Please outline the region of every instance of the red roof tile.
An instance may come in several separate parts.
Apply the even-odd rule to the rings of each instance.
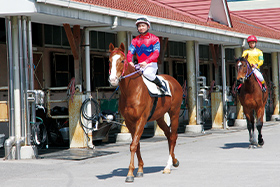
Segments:
[[[270,8],[268,9],[263,9],[247,10],[237,11],[233,11],[233,13],[238,15],[241,17],[256,21],[262,24],[275,29],[280,30],[280,21],[279,16],[280,8]]]
[[[125,0],[72,0],[77,2],[86,3],[93,5],[105,7],[144,15],[157,17],[179,21],[194,24],[206,26],[235,32],[242,33],[250,35],[253,34],[257,36],[265,37],[269,38],[280,39],[280,33],[275,31],[275,30],[263,25],[242,17],[238,14],[231,12],[232,28],[212,21],[206,21],[202,18],[206,14],[202,12],[204,11],[198,12],[195,11],[195,4],[193,9],[183,10],[184,8],[173,2],[173,0]],[[190,0],[185,0],[184,3],[195,3]],[[204,4],[206,10],[208,5],[209,4]],[[177,0],[176,2],[183,2],[183,0]],[[198,3],[197,8],[202,4]],[[208,2],[212,0],[204,0]],[[161,3],[164,2],[165,4]]]

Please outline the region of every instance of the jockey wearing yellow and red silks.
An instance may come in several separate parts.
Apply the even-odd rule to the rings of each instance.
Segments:
[[[266,91],[265,82],[265,81],[262,74],[259,69],[263,64],[264,59],[263,57],[263,53],[260,49],[256,48],[257,38],[253,35],[252,35],[248,37],[247,40],[248,43],[250,48],[244,51],[242,55],[242,57],[246,57],[248,54],[248,61],[252,67],[253,72],[257,78],[261,81],[262,85],[262,91],[264,92]]]
[[[156,75],[157,69],[158,69],[157,60],[158,57],[160,52],[160,45],[159,38],[156,36],[148,32],[150,27],[150,23],[147,17],[146,16],[142,16],[137,19],[136,22],[137,29],[140,34],[132,40],[131,44],[129,47],[127,56],[127,60],[133,67],[132,58],[135,53],[136,53],[138,61],[139,64],[142,69],[143,67],[143,75],[149,80],[157,85],[161,92],[166,92],[167,88],[163,85]]]

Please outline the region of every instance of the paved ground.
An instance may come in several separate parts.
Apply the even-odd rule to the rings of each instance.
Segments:
[[[280,186],[280,148],[279,144],[280,125],[279,121],[274,123],[266,123],[263,129],[263,135],[265,143],[264,148],[252,149],[248,149],[248,130],[231,128],[231,130],[213,130],[207,131],[205,135],[196,136],[187,134],[180,134],[177,143],[175,153],[180,162],[179,168],[173,168],[171,174],[161,174],[164,168],[168,157],[167,141],[162,138],[155,138],[142,140],[141,143],[142,156],[145,164],[143,178],[135,178],[134,184],[125,184],[126,173],[127,175],[130,156],[129,148],[129,144],[109,144],[96,147],[96,152],[80,150],[76,151],[85,158],[92,157],[87,159],[75,159],[75,153],[69,158],[55,157],[48,154],[41,153],[41,159],[33,160],[0,161],[0,186],[8,187],[19,186],[26,186],[30,187],[37,186],[66,187],[87,186],[114,187],[127,185],[140,186],[171,186],[212,187],[237,187]],[[65,154],[72,155],[71,151],[67,150],[63,150]],[[101,153],[96,157],[95,153]]]

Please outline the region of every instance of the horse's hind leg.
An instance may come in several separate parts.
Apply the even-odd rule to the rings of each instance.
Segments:
[[[179,162],[175,157],[174,150],[176,143],[177,138],[177,134],[178,122],[177,123],[177,128],[176,126],[176,122],[173,122],[175,121],[171,119],[172,126],[170,127],[168,127],[164,120],[164,117],[163,117],[159,119],[158,118],[157,122],[160,128],[164,131],[165,135],[166,136],[168,140],[169,150],[169,156],[166,167],[165,168],[163,172],[164,173],[170,173],[171,171],[171,166],[177,167],[179,166]]]

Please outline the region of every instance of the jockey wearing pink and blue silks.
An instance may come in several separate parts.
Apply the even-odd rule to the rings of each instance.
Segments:
[[[127,55],[127,59],[129,63],[130,61],[131,63],[133,54],[136,52],[138,63],[141,63],[145,61],[147,64],[152,63],[152,62],[157,63],[157,59],[159,55],[160,47],[159,38],[156,36],[150,33],[145,34],[147,35],[139,35],[135,38],[132,41],[131,45],[129,46],[129,50]]]
[[[141,34],[137,36],[137,37],[133,39],[131,44],[129,47],[127,56],[127,60],[133,67],[132,58],[135,53],[136,53],[138,61],[139,64],[142,69],[143,67],[143,75],[149,80],[153,82],[158,86],[161,91],[161,92],[165,92],[167,89],[163,86],[161,82],[156,75],[157,69],[158,69],[157,60],[158,57],[160,52],[160,45],[159,38],[156,36],[148,32],[148,31],[150,27],[150,23],[146,16],[142,16],[136,20],[136,24],[138,32]]]

